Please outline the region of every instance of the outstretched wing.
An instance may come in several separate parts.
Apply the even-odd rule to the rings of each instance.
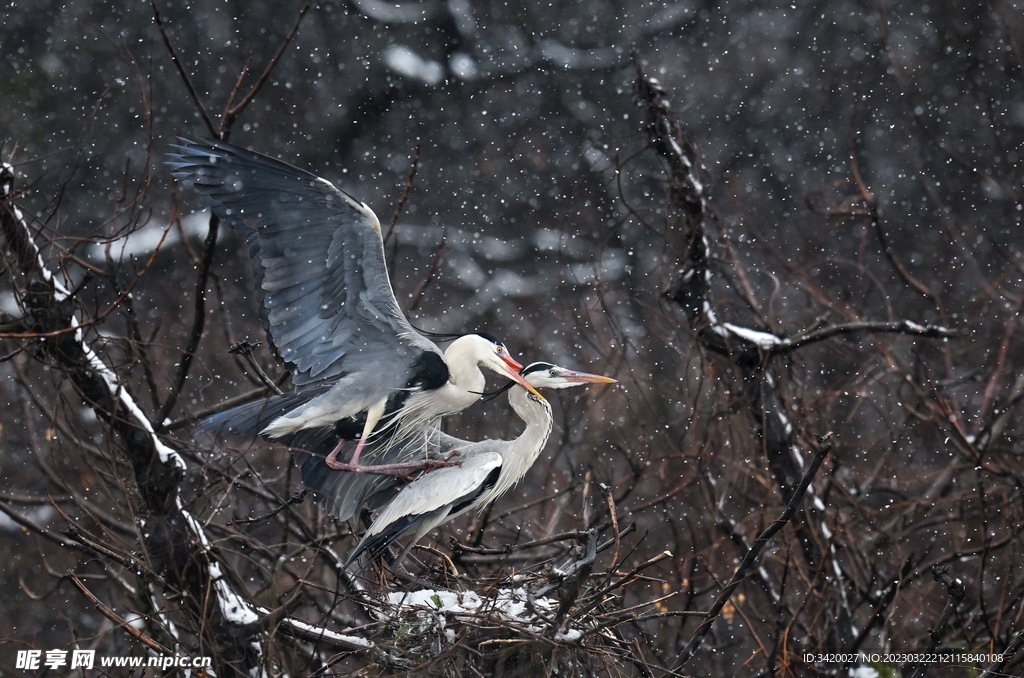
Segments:
[[[299,387],[362,371],[372,371],[371,377],[379,378],[381,368],[404,385],[424,351],[441,356],[439,349],[411,327],[398,306],[387,273],[379,222],[371,209],[324,179],[275,159],[216,140],[197,142],[182,139],[168,162],[175,176],[200,193],[213,212],[246,239],[252,264],[261,319],[272,347],[293,368],[293,383]]]

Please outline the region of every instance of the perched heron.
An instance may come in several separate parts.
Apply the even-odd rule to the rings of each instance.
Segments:
[[[324,179],[270,157],[217,140],[198,142],[182,139],[168,159],[174,175],[199,193],[214,213],[246,240],[254,274],[260,316],[271,347],[291,368],[294,391],[230,409],[203,422],[197,429],[276,438],[333,425],[348,418],[365,415],[365,423],[349,465],[335,461],[346,441],[344,437],[326,458],[332,468],[361,472],[368,469],[358,463],[362,449],[382,419],[400,435],[427,425],[436,417],[460,411],[477,402],[486,385],[482,366],[531,389],[503,344],[487,334],[467,334],[453,341],[445,352],[411,326],[397,304],[387,271],[379,221],[370,208]],[[391,471],[402,473],[423,464],[407,463],[396,469],[372,468],[373,472]]]
[[[441,433],[437,455],[449,455],[458,465],[431,470],[404,487],[378,514],[345,564],[346,569],[364,553],[374,559],[380,555],[403,534],[414,529],[414,535],[399,557],[404,557],[415,542],[431,530],[465,512],[485,507],[520,481],[538,457],[549,437],[553,421],[550,404],[543,398],[513,385],[509,394],[510,405],[527,426],[515,440],[487,440],[471,443]],[[612,378],[574,371],[539,361],[525,368],[521,374],[533,388],[565,388],[586,384],[609,384],[617,381]]]

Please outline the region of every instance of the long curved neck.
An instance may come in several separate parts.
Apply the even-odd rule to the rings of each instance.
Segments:
[[[480,367],[478,357],[475,350],[472,337],[466,336],[458,339],[451,344],[443,355],[449,371],[448,383],[443,388],[453,386],[462,391],[481,393],[486,385],[486,380]]]
[[[492,491],[494,498],[512,487],[524,477],[542,451],[552,430],[553,418],[550,404],[545,400],[541,400],[530,394],[521,386],[513,386],[509,394],[509,402],[515,412],[526,424],[526,428],[501,454],[503,458],[500,476]]]

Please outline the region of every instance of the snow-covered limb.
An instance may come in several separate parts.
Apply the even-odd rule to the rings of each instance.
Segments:
[[[152,439],[152,443],[159,456],[161,463],[166,464],[171,463],[178,467],[181,471],[185,471],[187,467],[181,456],[174,450],[165,444],[156,434],[151,423],[127,391],[120,383],[116,374],[98,357],[89,344],[85,341],[84,334],[77,318],[71,317],[71,326],[75,328],[75,339],[80,345],[83,354],[89,365],[102,379],[107,386],[112,399],[120,402],[132,416],[135,423],[149,434]]]
[[[479,621],[483,617],[489,617],[516,624],[529,633],[540,634],[544,629],[548,621],[538,618],[534,612],[554,613],[559,607],[559,601],[548,597],[533,597],[525,587],[500,588],[494,595],[483,598],[474,591],[456,592],[443,589],[424,589],[408,592],[395,592],[388,594],[387,601],[391,609],[391,618],[400,619],[410,615],[427,613],[450,616],[454,619],[465,622]],[[581,632],[568,630],[561,635],[567,642],[570,635],[579,639]]]
[[[284,631],[296,637],[318,643],[327,642],[352,650],[369,650],[375,647],[374,642],[359,636],[344,634],[329,630],[321,626],[315,626],[306,622],[290,617],[284,617],[280,622]],[[260,607],[254,608],[262,615],[266,616],[271,614],[270,610]]]
[[[528,594],[524,586],[513,589],[500,589],[494,597],[482,598],[474,591],[458,592],[441,589],[436,590],[424,589],[408,592],[395,592],[388,594],[388,602],[396,613],[401,614],[413,608],[419,608],[456,615],[474,615],[486,609],[502,614],[510,620],[530,623],[538,621],[526,611]],[[534,605],[552,610],[557,608],[558,602],[546,597],[532,598]]]
[[[54,298],[58,301],[62,301],[70,297],[70,292],[47,268],[38,247],[32,238],[31,233],[20,209],[9,199],[13,197],[14,168],[8,163],[4,162],[0,167],[0,198],[16,224],[24,233],[24,238],[9,238],[10,246],[20,245],[19,257],[24,267],[27,263],[32,270],[25,273],[33,272],[38,273],[53,289]]]
[[[20,259],[27,275],[37,274],[52,288],[54,301],[61,302],[70,298],[70,292],[47,267],[19,208],[8,199],[12,196],[13,168],[5,162],[0,170],[0,195],[4,200],[4,206],[8,211],[8,218],[4,220],[4,231],[10,244],[16,243],[20,250]],[[74,338],[88,367],[106,386],[112,401],[120,403],[131,416],[134,424],[144,430],[151,439],[152,444],[163,464],[172,463],[184,472],[185,464],[178,453],[166,445],[155,433],[151,423],[123,386],[115,372],[100,359],[86,340],[80,321],[72,314],[69,325],[74,331]]]
[[[735,325],[731,323],[723,323],[722,326],[732,334],[750,343],[754,344],[759,348],[763,350],[769,350],[785,342],[775,335]]]
[[[812,343],[818,342],[840,334],[869,333],[892,333],[936,339],[948,339],[958,336],[959,331],[940,325],[926,324],[922,325],[908,320],[898,321],[862,321],[837,324],[824,327],[784,340],[777,346],[772,348],[773,353],[790,352]]]
[[[790,338],[784,338],[779,336],[726,322],[720,322],[709,304],[705,300],[703,308],[704,318],[712,332],[726,339],[734,337],[762,351],[777,353],[788,353],[804,346],[842,334],[865,333],[895,333],[928,338],[947,339],[957,336],[957,331],[941,325],[923,325],[909,320],[893,321],[864,321],[838,324],[825,327]]]
[[[230,586],[225,580],[219,564],[215,559],[210,550],[210,543],[201,525],[182,505],[179,497],[177,501],[177,508],[197,541],[206,560],[207,569],[210,580],[213,585],[213,591],[222,616],[228,623],[241,626],[255,623],[259,620],[259,616],[247,601],[232,590]]]
[[[700,154],[689,133],[672,113],[667,91],[657,78],[639,73],[640,97],[646,105],[648,113],[648,133],[658,153],[672,165],[671,188],[674,199],[682,203],[693,213],[703,215],[708,209],[706,202],[706,171]]]
[[[185,509],[177,492],[177,481],[187,467],[181,456],[157,435],[149,419],[130,395],[116,372],[102,360],[86,339],[83,324],[73,313],[64,316],[52,312],[55,305],[70,302],[70,293],[47,267],[22,213],[12,202],[13,169],[5,163],[0,169],[0,227],[7,245],[16,254],[21,271],[34,283],[44,282],[50,291],[49,295],[26,296],[22,301],[28,314],[41,324],[40,334],[48,338],[43,344],[64,367],[69,377],[84,395],[93,409],[121,436],[137,477],[143,471],[152,486],[140,487],[150,508],[160,515],[168,511],[169,497],[174,497],[173,505],[187,527],[191,544],[196,545],[205,564],[211,586],[207,588],[204,582],[197,582],[199,587],[213,592],[218,608],[227,624],[248,625],[260,620],[251,605],[231,589],[211,551],[210,543],[200,523]],[[261,647],[253,640],[251,649],[256,656],[262,656]],[[253,667],[254,671],[260,670],[257,662]]]
[[[648,111],[647,131],[652,147],[670,166],[668,174],[672,205],[678,209],[679,239],[686,249],[681,254],[677,281],[667,295],[687,313],[692,327],[701,328],[700,338],[705,347],[719,354],[734,356],[749,349],[772,353],[789,352],[809,343],[842,333],[866,332],[893,332],[932,338],[950,338],[956,334],[952,329],[936,325],[923,325],[907,320],[892,322],[855,322],[824,328],[790,339],[762,331],[722,321],[712,306],[710,287],[712,273],[709,267],[710,247],[705,226],[706,219],[712,218],[706,195],[705,171],[698,150],[678,118],[673,114],[666,89],[657,79],[639,72],[640,98]]]
[[[181,504],[179,498],[178,507],[190,530],[196,538],[207,561],[207,569],[219,609],[224,619],[232,624],[241,626],[253,624],[270,615],[271,611],[265,608],[251,604],[232,590],[224,576],[219,563],[214,558],[210,543],[201,525]],[[351,649],[361,650],[374,648],[374,644],[369,640],[356,636],[342,634],[289,617],[284,617],[280,622],[294,635],[310,640],[328,640]]]

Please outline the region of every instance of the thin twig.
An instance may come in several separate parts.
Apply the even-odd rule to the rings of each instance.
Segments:
[[[426,276],[419,284],[411,296],[412,299],[407,310],[410,312],[416,309],[425,291],[436,275],[447,249],[447,228],[445,227],[442,231],[441,243],[433,256],[430,267]]]
[[[212,262],[215,252],[220,220],[217,216],[211,214],[208,231],[204,244],[204,252],[196,281],[194,295],[194,312],[193,323],[186,349],[179,362],[173,386],[156,419],[157,432],[162,431],[162,422],[166,421],[174,407],[186,380],[200,342],[205,325],[205,307],[207,283]]]
[[[1015,308],[1007,315],[1004,325],[1004,333],[993,369],[983,395],[982,401],[977,410],[977,420],[980,426],[985,426],[989,408],[999,384],[999,377],[1003,371],[1011,342],[1015,335],[1021,311],[1024,306],[1024,295],[1020,295],[1017,300]]]
[[[67,570],[65,576],[102,614],[126,631],[133,637],[154,651],[166,655],[174,655],[172,651],[136,629],[97,598],[71,570]]]
[[[719,594],[704,620],[692,636],[680,655],[676,668],[680,667],[692,658],[700,644],[709,632],[714,622],[734,591],[754,566],[760,553],[771,538],[787,524],[800,506],[804,495],[817,471],[827,455],[833,448],[833,435],[832,431],[817,437],[818,450],[793,494],[786,509],[771,525],[762,532],[751,546],[729,583]]]
[[[461,543],[455,538],[450,539],[453,551],[485,555],[502,555],[521,550],[567,541],[578,541],[586,537],[588,531],[569,531],[540,539],[518,544],[509,544],[500,549],[480,547],[476,547]],[[606,523],[595,528],[601,533],[610,523]]]
[[[280,396],[283,392],[268,376],[256,360],[253,351],[254,348],[260,345],[260,341],[254,344],[245,340],[229,348],[228,353],[242,356],[261,382],[269,389]]]
[[[35,533],[62,547],[69,548],[76,550],[83,550],[80,545],[69,542],[37,524],[15,511],[4,502],[0,501],[0,511],[7,516],[14,522],[22,526],[26,531]]]
[[[221,117],[220,131],[222,135],[227,132],[238,115],[248,106],[265,83],[281,58],[286,48],[296,34],[305,15],[311,7],[312,0],[306,0],[299,13],[292,27],[263,71],[257,81],[246,95],[238,104],[232,107],[230,98]]]
[[[277,515],[289,507],[289,506],[301,504],[304,500],[308,493],[308,490],[304,489],[294,494],[287,502],[285,502],[268,513],[254,518],[250,518],[236,519],[229,522],[233,525],[244,524],[252,524],[261,522]]]
[[[244,404],[267,396],[272,392],[265,388],[260,388],[222,401],[216,405],[194,413],[189,416],[183,418],[172,422],[163,427],[164,432],[171,431],[180,429],[195,421],[199,421],[205,418],[227,410],[233,407]]]
[[[958,578],[948,577],[949,566],[934,566],[932,570],[934,579],[946,586],[948,595],[946,604],[935,626],[929,630],[929,642],[923,654],[930,655],[935,651],[945,632],[946,627],[953,613],[965,596],[966,591],[964,583]],[[906,662],[901,668],[901,675],[911,678],[916,678],[930,665],[923,663]]]
[[[151,5],[154,14],[154,18],[173,63],[181,76],[188,91],[199,111],[211,136],[217,136],[218,129],[208,114],[181,61],[168,36],[155,0],[151,0]]]
[[[602,485],[602,487],[605,491],[614,538],[614,544],[609,569],[614,569],[618,561],[620,550],[620,543],[618,525],[614,497],[612,489],[606,486]]]
[[[136,573],[141,571],[141,566],[139,562],[127,554],[119,552],[93,539],[88,537],[76,526],[72,526],[62,531],[63,535],[79,543],[98,554],[103,555],[113,560],[128,569]],[[66,514],[61,513],[67,518]]]
[[[397,203],[388,228],[382,239],[384,243],[387,243],[393,231],[401,213],[414,185],[414,179],[417,173],[420,154],[421,144],[418,142],[415,147],[412,163],[405,187]]]

